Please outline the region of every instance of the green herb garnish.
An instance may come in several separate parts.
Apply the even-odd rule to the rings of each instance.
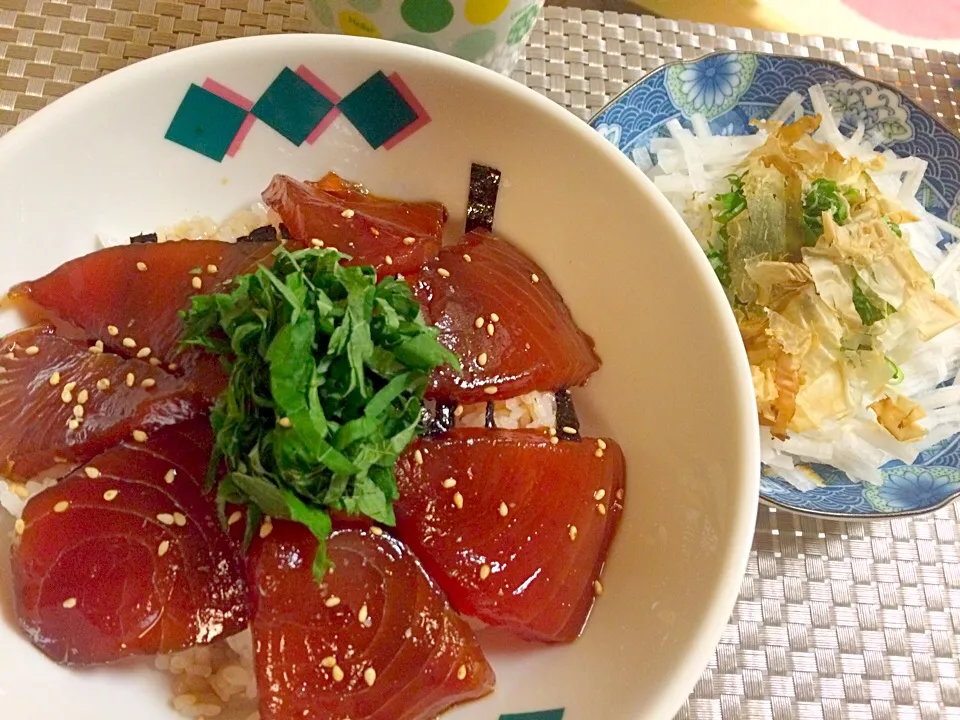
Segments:
[[[822,216],[823,212],[830,212],[838,225],[843,223],[849,218],[849,202],[857,197],[856,192],[849,189],[842,191],[835,182],[822,178],[818,178],[811,183],[811,187],[803,202],[802,222],[810,234],[815,238],[819,238],[823,233],[823,225]]]
[[[280,251],[276,253],[272,270],[261,267],[251,274],[237,277],[231,293],[193,296],[191,308],[182,314],[186,327],[185,344],[202,347],[221,357],[230,374],[229,384],[210,414],[216,442],[210,477],[223,460],[227,469],[218,486],[218,503],[222,517],[227,502],[249,505],[248,538],[262,514],[292,520],[307,526],[319,540],[313,573],[321,580],[329,566],[324,546],[331,529],[330,510],[365,516],[391,526],[395,521],[392,503],[398,496],[393,466],[400,454],[420,431],[423,394],[431,371],[446,362],[459,369],[458,359],[437,341],[437,331],[425,323],[419,306],[405,283],[389,277],[378,283],[373,267],[343,267],[340,262],[345,256],[333,250]]]
[[[902,231],[899,225],[891,220],[886,216],[884,216],[884,220],[892,232],[898,237],[902,238]]]
[[[886,355],[884,358],[892,373],[892,377],[889,383],[895,385],[902,383],[904,379],[904,374],[901,368]]]
[[[895,309],[884,301],[880,299],[874,299],[867,295],[861,287],[857,278],[855,277],[852,282],[852,300],[855,308],[862,322],[866,326],[870,326],[891,314]]]
[[[731,272],[727,256],[725,244],[724,245],[711,246],[706,252],[707,257],[719,281],[724,288],[729,288],[731,280]]]
[[[719,205],[719,210],[715,213],[714,218],[721,228],[745,210],[747,206],[744,192],[742,176],[731,174],[725,177],[732,189],[728,192],[715,195],[713,200]]]

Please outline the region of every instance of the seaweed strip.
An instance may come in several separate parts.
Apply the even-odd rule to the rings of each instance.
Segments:
[[[484,424],[486,429],[496,429],[495,414],[495,409],[494,402],[487,402],[485,410],[485,419]]]
[[[275,242],[278,238],[277,230],[271,225],[266,225],[255,229],[245,236],[237,238],[237,243],[256,242]]]
[[[494,168],[478,164],[472,164],[471,170],[465,229],[467,233],[480,229],[488,231],[492,231],[501,175],[500,171]]]
[[[580,434],[580,425],[573,400],[567,389],[564,388],[557,391],[555,394],[557,409],[556,414],[557,437],[561,440],[574,441],[580,441],[582,438]],[[576,432],[570,433],[565,431],[564,428],[572,429]]]
[[[149,244],[158,242],[158,236],[155,232],[133,236],[129,240],[130,244]]]

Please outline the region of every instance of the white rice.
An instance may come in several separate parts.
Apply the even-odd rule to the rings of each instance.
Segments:
[[[556,399],[553,393],[535,391],[514,398],[494,401],[494,423],[497,428],[507,429],[538,428],[556,428]],[[484,427],[486,414],[486,402],[463,406],[463,412],[456,422],[459,427]]]
[[[769,469],[803,491],[815,487],[819,479],[802,464],[819,462],[843,470],[853,481],[879,483],[882,477],[878,468],[894,459],[912,463],[920,452],[960,431],[960,388],[937,389],[941,383],[960,380],[960,326],[920,345],[901,366],[905,379],[897,390],[921,403],[928,416],[920,422],[928,434],[919,442],[901,443],[880,428],[872,411],[864,408],[839,422],[778,441],[762,428],[762,459]],[[708,204],[713,196],[729,189],[726,178],[748,155],[768,138],[762,129],[752,136],[713,137],[704,118],[691,118],[692,133],[675,122],[666,125],[671,137],[653,139],[649,145],[655,161],[647,172],[698,238],[708,237],[714,227]],[[900,226],[920,264],[933,276],[937,291],[960,304],[960,242],[948,247],[946,253],[936,245],[944,239],[960,238],[960,229],[926,212],[915,198],[928,164],[917,158],[900,158],[887,149],[885,168],[870,175],[884,194],[896,198],[921,221]],[[843,135],[821,86],[812,86],[809,93],[814,109],[823,119],[813,138],[831,145],[844,156],[865,160],[874,156],[880,139],[859,126],[850,138]],[[770,117],[783,122],[798,118],[803,113],[800,94],[792,92]]]
[[[213,218],[198,216],[181,221],[169,226],[160,227],[155,232],[160,243],[188,238],[193,239],[211,239],[232,242],[258,228],[271,224],[279,228],[280,217],[262,202],[257,202],[234,213],[221,223],[217,223]],[[129,237],[121,237],[105,234],[98,234],[97,241],[103,247],[111,247],[129,244]]]

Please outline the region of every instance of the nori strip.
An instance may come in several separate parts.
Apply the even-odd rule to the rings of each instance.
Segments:
[[[500,171],[494,168],[478,164],[472,164],[471,170],[465,229],[467,233],[477,229],[492,231],[498,194],[501,175]]]
[[[457,405],[441,401],[437,401],[431,429],[431,433],[438,434],[446,432],[454,428],[456,423],[455,409]]]
[[[158,243],[158,235],[155,233],[148,233],[146,234],[142,234],[130,237],[130,244],[143,244]]]
[[[485,419],[484,424],[487,429],[496,429],[496,426],[494,413],[495,411],[494,402],[487,402],[485,410]]]
[[[271,225],[266,225],[252,230],[248,235],[237,238],[237,243],[252,242],[275,242],[278,238],[277,230]]]
[[[557,391],[555,395],[557,407],[556,418],[557,437],[561,440],[565,440],[580,441],[582,438],[580,434],[580,425],[572,397],[567,390],[564,388]],[[562,428],[571,428],[575,430],[575,433],[567,433]]]
[[[292,238],[292,236],[289,230],[285,224],[280,223],[279,227],[280,235],[281,239],[288,240]]]

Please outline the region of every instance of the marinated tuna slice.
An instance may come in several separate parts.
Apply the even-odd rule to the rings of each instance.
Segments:
[[[192,379],[211,397],[220,391],[225,380],[218,361],[195,349],[182,352],[178,345],[183,330],[179,312],[189,307],[191,295],[220,292],[234,276],[252,271],[260,262],[267,262],[277,243],[263,242],[231,243],[201,240],[155,244],[135,244],[104,249],[70,261],[38,280],[19,284],[10,291],[11,297],[25,299],[37,304],[55,319],[80,329],[92,341],[101,341],[106,349],[122,355],[189,371]]]
[[[353,720],[425,720],[453,705],[491,692],[496,678],[470,628],[455,614],[409,550],[386,534],[375,535],[368,530],[344,529],[332,533],[326,551],[335,568],[322,585],[317,583],[311,568],[317,542],[302,525],[275,521],[267,538],[254,544],[250,564],[255,662],[262,720],[299,720],[303,718],[349,718]]]
[[[228,636],[246,628],[249,617],[244,565],[236,546],[220,528],[213,499],[201,491],[213,442],[207,419],[199,419],[121,444],[93,458],[88,464],[27,502],[11,555],[17,614],[21,628],[40,650],[57,662],[78,665],[105,663],[128,656],[173,652]]]
[[[277,175],[263,194],[264,201],[280,215],[291,236],[287,247],[304,247],[319,246],[319,241],[352,257],[351,264],[375,266],[378,276],[413,272],[436,255],[440,248],[447,214],[443,205],[433,202],[406,202],[374,196],[330,173],[317,183],[304,183],[282,175]]]
[[[439,328],[439,340],[461,359],[462,372],[445,365],[434,374],[427,396],[452,400],[465,404],[517,396],[536,390],[550,390],[580,385],[601,366],[591,338],[577,327],[564,301],[541,268],[508,242],[479,231],[468,234],[458,244],[441,249],[438,258],[408,280],[424,309],[427,320]]]
[[[161,428],[203,414],[207,402],[191,385],[141,360],[124,358],[58,337],[50,326],[35,326],[10,334],[0,342],[0,474],[25,480],[56,465],[81,463],[124,439],[130,438],[135,430],[151,433]]]
[[[447,595],[454,609],[527,639],[552,642],[568,642],[578,638],[600,589],[600,574],[623,507],[625,458],[614,440],[561,441],[532,430],[458,429],[432,440],[418,440],[396,464],[400,500],[395,503],[397,536],[410,547]]]

